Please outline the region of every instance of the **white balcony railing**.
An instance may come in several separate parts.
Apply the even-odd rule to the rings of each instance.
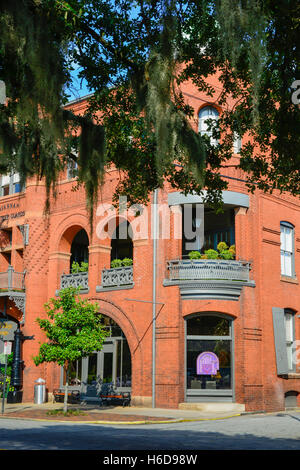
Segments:
[[[250,263],[248,262],[232,260],[199,260],[172,260],[167,262],[168,276],[168,280],[173,281],[222,280],[239,281],[248,282],[249,280]]]
[[[128,286],[133,285],[133,266],[128,266],[124,267],[106,269],[102,270],[101,287],[103,288],[116,287],[116,288],[124,286]]]
[[[89,289],[88,276],[88,272],[80,272],[76,273],[66,274],[61,275],[61,289],[68,288],[68,287],[81,288],[81,290],[87,290]]]

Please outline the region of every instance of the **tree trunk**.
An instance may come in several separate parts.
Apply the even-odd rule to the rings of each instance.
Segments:
[[[66,367],[65,365],[66,375],[65,389],[64,400],[64,407],[63,409],[64,413],[67,413],[68,409],[68,386],[69,374],[69,370],[68,363]]]

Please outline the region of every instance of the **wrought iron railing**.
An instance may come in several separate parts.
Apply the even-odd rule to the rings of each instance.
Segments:
[[[81,290],[85,290],[89,288],[88,279],[88,272],[80,272],[76,273],[66,274],[61,275],[61,289],[68,288],[68,287],[81,288]]]
[[[133,285],[133,266],[128,266],[124,267],[106,269],[102,270],[101,286],[102,288],[109,287],[117,287],[129,285]]]
[[[231,260],[217,260],[213,259],[209,260],[200,260],[196,259],[194,260],[172,260],[167,262],[168,280],[173,281],[185,281],[192,280],[190,281],[203,280],[227,280],[248,282],[249,280],[250,262]]]
[[[25,271],[23,272],[16,272],[12,266],[9,266],[6,272],[0,272],[0,290],[17,291],[24,291],[25,289]]]

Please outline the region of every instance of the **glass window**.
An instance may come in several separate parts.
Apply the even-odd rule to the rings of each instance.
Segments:
[[[67,179],[72,179],[77,177],[78,175],[78,164],[74,160],[70,159],[67,164]]]
[[[293,251],[294,241],[293,242],[294,234],[294,227],[290,224],[286,222],[282,222],[280,225],[280,231],[281,253],[281,274],[286,276],[290,276],[290,277],[294,276],[294,261],[293,257],[294,255]]]
[[[286,346],[287,350],[288,368],[289,371],[294,371],[296,368],[296,363],[295,365],[293,360],[294,344],[295,338],[294,317],[294,313],[290,311],[286,310],[285,313],[285,328]]]
[[[218,120],[219,116],[218,112],[215,108],[210,106],[206,106],[199,111],[199,120],[198,129],[200,134],[209,136],[211,145],[215,146],[218,144],[218,140],[212,137],[213,133],[213,126],[214,128],[212,121],[214,121],[214,123]]]
[[[235,154],[236,154],[240,153],[242,145],[242,141],[240,136],[236,133],[234,133],[233,149]]]
[[[227,340],[187,340],[187,389],[214,390],[231,389],[231,342]],[[211,353],[211,357],[216,359],[217,365],[214,370],[209,370],[210,363],[204,356],[202,360],[207,362],[206,363],[207,372],[204,367],[203,370],[204,374],[197,366],[201,360],[201,354],[204,355],[206,353]]]
[[[199,335],[202,336],[230,336],[230,325],[228,320],[221,317],[215,316],[208,316],[203,315],[189,319],[187,323],[187,334],[195,336]]]
[[[19,173],[13,173],[9,175],[2,175],[1,178],[1,196],[6,196],[12,194],[17,193],[22,191],[22,187],[20,181],[20,177]]]
[[[191,317],[187,321],[186,366],[187,374],[186,381],[188,394],[202,393],[210,394],[212,390],[218,391],[227,391],[227,394],[232,393],[232,352],[231,329],[231,321],[219,315],[206,315],[204,314]]]

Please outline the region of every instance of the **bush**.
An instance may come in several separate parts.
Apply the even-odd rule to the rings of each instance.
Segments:
[[[133,264],[133,260],[130,258],[124,258],[122,261],[122,266],[132,266]]]
[[[233,251],[227,250],[223,250],[220,254],[220,256],[222,259],[229,260],[234,258],[234,256],[232,252]]]
[[[133,260],[130,258],[124,258],[123,260],[119,259],[115,259],[111,261],[111,268],[117,268],[125,266],[132,266],[133,264]]]
[[[89,266],[88,262],[81,262],[81,264],[78,264],[80,263],[74,261],[72,264],[71,273],[86,272],[88,271],[88,266]]]
[[[201,257],[201,253],[198,251],[190,251],[188,255],[191,260],[194,259],[200,259]]]
[[[117,268],[122,267],[122,260],[118,259],[115,259],[111,261],[111,268]]]
[[[234,258],[236,254],[236,249],[235,245],[231,245],[229,249],[229,251],[231,251],[233,255]]]
[[[71,416],[85,416],[86,414],[86,413],[78,409],[70,409],[66,411],[65,411],[62,409],[57,409],[53,410],[47,411],[47,415],[52,416],[66,416],[64,417]]]
[[[218,251],[221,253],[223,251],[229,250],[228,249],[228,244],[227,246],[226,242],[222,242],[221,240],[217,246]]]
[[[205,251],[205,255],[207,256],[207,259],[218,259],[219,255],[219,254],[216,250],[210,249]]]

